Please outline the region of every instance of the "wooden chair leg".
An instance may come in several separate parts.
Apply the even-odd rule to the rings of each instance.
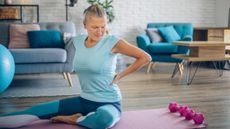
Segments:
[[[148,65],[146,73],[148,74],[149,73],[152,66],[152,62],[151,61]]]
[[[182,70],[184,70],[184,65],[182,63],[181,66]]]
[[[178,63],[180,75],[181,75],[182,77],[183,73],[184,68],[183,63]]]
[[[65,80],[67,80],[67,76],[65,72],[63,72],[63,76]]]
[[[73,86],[71,75],[70,73],[66,73],[67,75],[67,79],[69,83],[70,88],[72,86]]]
[[[156,62],[152,62],[151,70],[152,69],[153,71],[156,66]]]
[[[152,68],[152,70],[155,68],[156,64],[155,62],[150,62],[148,65],[146,74],[147,73],[148,74]]]

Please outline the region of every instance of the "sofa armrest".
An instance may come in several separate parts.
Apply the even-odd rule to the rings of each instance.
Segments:
[[[150,39],[149,38],[146,34],[141,34],[143,35],[139,35],[136,37],[137,45],[137,46],[146,52],[149,53],[149,51],[147,47],[150,43]]]
[[[73,63],[76,50],[75,46],[74,45],[74,37],[72,38],[70,38],[66,41],[65,48],[67,52],[67,58],[65,66],[65,69],[68,69],[68,72],[73,72]]]

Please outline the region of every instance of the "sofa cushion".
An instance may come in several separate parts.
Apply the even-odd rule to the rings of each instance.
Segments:
[[[28,48],[30,47],[27,35],[27,32],[33,30],[40,30],[40,26],[37,24],[11,24],[10,27],[10,39],[9,46],[7,47],[12,48]]]
[[[30,31],[28,32],[28,36],[31,48],[64,48],[64,43],[61,32],[53,30],[42,30],[40,31]]]
[[[157,28],[150,28],[146,29],[146,32],[149,37],[151,41],[152,42],[159,42],[163,41],[163,40],[160,34],[159,33]]]
[[[176,31],[173,26],[169,26],[165,27],[162,27],[158,28],[159,31],[162,36],[165,40],[165,41],[170,42],[170,43],[175,41],[180,40],[180,37]]]
[[[16,64],[17,63],[50,63],[66,62],[67,57],[67,53],[65,49],[55,48],[39,48],[35,49],[29,48],[27,49],[10,49],[11,52],[14,58]]]
[[[162,42],[154,44],[152,44],[148,45],[148,50],[149,48],[150,53],[159,53],[157,54],[161,53],[163,54],[167,54],[171,53],[169,54],[177,53],[178,49],[178,46],[174,45],[170,43]]]

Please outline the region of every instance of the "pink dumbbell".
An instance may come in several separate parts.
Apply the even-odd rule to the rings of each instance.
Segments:
[[[168,108],[170,112],[177,112],[179,108],[179,104],[176,102],[173,102],[169,103],[169,104]]]
[[[178,111],[182,117],[183,116],[184,116],[186,120],[192,120],[192,118],[195,124],[203,124],[205,119],[205,116],[201,113],[197,113],[195,112],[186,105],[180,106],[179,105],[177,102],[173,102],[169,103],[168,107],[169,111],[173,113]]]
[[[203,124],[204,120],[205,120],[205,116],[201,113],[195,113],[193,117],[193,120],[195,124]]]
[[[179,112],[181,116],[185,116],[187,112],[188,108],[188,106],[186,105],[184,105],[179,108]]]
[[[187,109],[185,114],[185,118],[186,120],[190,120],[193,119],[195,112],[191,109]]]

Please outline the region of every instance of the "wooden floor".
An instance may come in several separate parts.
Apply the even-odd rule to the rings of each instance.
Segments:
[[[205,123],[208,123],[208,129],[230,129],[230,71],[224,71],[224,75],[220,78],[217,77],[215,70],[211,69],[204,68],[200,68],[192,84],[190,86],[186,86],[184,76],[177,75],[172,81],[170,77],[174,66],[166,64],[157,64],[155,70],[148,74],[145,73],[146,69],[143,69],[129,76],[124,79],[119,83],[123,96],[123,106],[124,110],[138,110],[145,109],[162,108],[166,108],[169,102],[176,101],[181,104],[185,104],[191,107],[196,111],[204,113],[207,119]],[[18,98],[0,99],[0,113],[14,111],[19,110],[37,103],[68,97],[71,96],[60,96],[58,97],[49,97],[27,98]]]

